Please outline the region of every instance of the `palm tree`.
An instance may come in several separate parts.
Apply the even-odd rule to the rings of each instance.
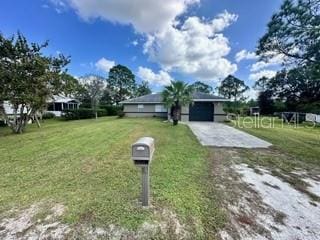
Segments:
[[[188,85],[188,84],[181,81],[171,81],[171,85],[165,87],[165,88],[162,93],[163,101],[167,108],[169,108],[171,113],[171,116],[173,120],[173,125],[177,125],[181,115],[181,107],[184,106],[189,105],[192,101],[192,94],[193,90],[191,86]]]

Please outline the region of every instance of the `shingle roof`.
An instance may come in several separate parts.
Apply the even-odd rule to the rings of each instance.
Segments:
[[[70,98],[65,96],[59,95],[55,95],[52,97],[52,101],[51,99],[47,102],[52,102],[63,103],[67,103],[73,101],[79,102],[78,100],[74,98]]]
[[[162,98],[161,93],[156,93],[152,94],[146,95],[139,97],[130,99],[120,102],[123,103],[160,103],[162,102]]]
[[[228,100],[223,97],[218,96],[211,94],[204,93],[200,92],[197,92],[193,93],[193,99],[195,100],[200,99],[215,100]]]
[[[155,94],[151,94],[135,98],[126,100],[120,103],[127,104],[133,103],[131,104],[138,103],[162,103],[162,98],[161,93],[153,93]],[[228,99],[210,94],[198,92],[194,92],[196,93],[193,93],[193,100],[205,100],[209,101],[212,100],[216,101],[218,100],[225,101]]]

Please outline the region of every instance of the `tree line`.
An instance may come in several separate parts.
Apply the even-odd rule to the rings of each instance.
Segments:
[[[151,90],[147,82],[136,83],[134,74],[127,67],[120,65],[115,66],[110,69],[109,76],[105,77],[94,75],[87,75],[78,79],[67,73],[67,66],[70,62],[71,58],[62,54],[55,57],[43,55],[43,51],[48,45],[48,41],[41,44],[30,42],[19,31],[16,36],[6,38],[3,34],[0,34],[0,116],[3,118],[14,133],[22,133],[25,129],[27,124],[31,119],[37,122],[40,127],[39,116],[46,110],[48,101],[55,95],[60,95],[71,96],[83,101],[83,106],[91,107],[96,110],[100,104],[115,105],[128,98],[135,97],[151,93]],[[9,102],[14,114],[8,114],[5,109],[5,102]]]
[[[84,108],[90,108],[94,110],[97,118],[97,109],[102,108],[109,106],[119,105],[120,102],[130,98],[146,95],[151,93],[151,90],[147,81],[143,81],[139,84],[136,83],[135,76],[129,68],[125,66],[118,64],[110,69],[108,76],[106,77],[101,76],[93,74],[89,74],[76,79],[69,75],[70,79],[71,77],[76,84],[76,87],[72,90],[74,90],[71,95],[81,101],[81,106]]]
[[[273,78],[262,78],[258,80],[255,87],[260,91],[258,100],[262,113],[269,114],[278,109],[283,109],[287,111],[294,111],[320,113],[320,13],[320,0],[285,0],[282,5],[279,11],[273,15],[271,20],[268,24],[267,31],[259,41],[256,53],[263,60],[267,61],[280,54],[284,59],[283,67]]]
[[[258,93],[258,97],[257,101],[252,100],[247,101],[243,95],[249,88],[244,82],[233,76],[229,76],[223,80],[218,88],[220,94],[234,101],[225,105],[227,112],[241,113],[245,109],[258,105],[260,109],[261,114],[270,114],[283,111],[307,112],[320,114],[320,0],[285,0],[278,11],[274,14],[268,24],[266,33],[259,39],[256,51],[259,60],[267,62],[279,56],[283,59],[282,68],[272,78],[263,77],[258,80],[253,87]]]

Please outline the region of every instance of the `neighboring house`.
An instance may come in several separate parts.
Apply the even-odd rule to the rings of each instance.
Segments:
[[[47,101],[48,105],[47,110],[44,112],[51,112],[55,114],[55,116],[56,116],[60,117],[62,113],[63,110],[75,109],[79,109],[80,101],[76,100],[76,99],[58,95],[54,95],[52,99]],[[14,114],[14,110],[12,104],[8,101],[4,101],[3,107],[4,105],[5,112],[9,117],[10,119]],[[24,109],[24,113],[28,113],[26,109]],[[0,118],[1,120],[1,115]]]
[[[223,103],[230,100],[210,94],[197,92],[193,94],[193,103],[188,106],[182,107],[181,116],[181,121],[211,121],[220,122],[225,120],[227,115],[223,110]],[[161,93],[157,93],[155,94],[151,94],[131,99],[120,102],[124,107],[124,112],[126,116],[131,117],[150,117],[155,116],[159,117],[170,118],[170,112],[164,105],[162,99]]]
[[[63,96],[59,95],[54,95],[52,100],[50,100],[46,103],[48,103],[47,111],[45,112],[50,112],[54,114],[55,114],[55,116],[59,117],[62,115],[62,111],[67,110],[79,109],[80,101],[79,101],[76,99]]]
[[[14,109],[12,105],[9,101],[4,101],[3,104],[4,110],[6,114],[10,117],[14,115]],[[27,113],[27,111],[28,110],[24,109],[23,113]],[[18,109],[18,113],[20,110],[20,106]],[[1,119],[1,115],[0,117]]]

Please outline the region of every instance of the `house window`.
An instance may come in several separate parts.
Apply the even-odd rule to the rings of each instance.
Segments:
[[[163,105],[155,105],[155,112],[167,112],[167,111],[164,107]]]
[[[144,105],[143,104],[139,104],[138,107],[138,112],[142,112],[144,108]]]
[[[57,111],[62,111],[62,103],[54,103],[54,110]]]

